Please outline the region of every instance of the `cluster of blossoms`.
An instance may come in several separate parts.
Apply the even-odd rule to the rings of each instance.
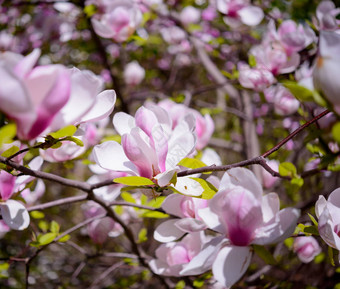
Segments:
[[[133,227],[143,216],[137,209],[145,209],[145,194],[158,202],[163,218],[172,217],[156,225],[152,237],[161,244],[147,264],[156,275],[180,277],[201,275],[212,270],[213,278],[222,286],[231,287],[242,278],[252,261],[253,254],[257,247],[280,243],[293,235],[292,249],[303,263],[310,263],[322,250],[315,238],[297,226],[300,216],[300,210],[286,205],[276,192],[265,193],[263,189],[278,189],[278,176],[291,180],[291,185],[304,183],[303,175],[291,164],[281,166],[278,160],[262,160],[263,170],[258,175],[247,169],[236,166],[226,171],[222,178],[199,174],[222,164],[219,153],[208,147],[215,129],[211,108],[206,113],[162,97],[159,102],[147,100],[138,108],[133,116],[126,112],[115,112],[110,120],[116,101],[115,90],[104,90],[104,85],[115,81],[115,75],[108,64],[99,77],[90,71],[52,63],[53,57],[40,57],[43,37],[30,28],[30,44],[32,52],[25,57],[10,48],[14,41],[0,31],[0,49],[11,50],[0,54],[0,122],[4,127],[15,126],[17,131],[0,142],[1,165],[0,170],[0,236],[11,230],[24,230],[30,226],[30,207],[34,206],[48,189],[36,173],[44,166],[81,159],[91,175],[84,184],[87,202],[80,207],[85,219],[99,218],[87,223],[84,231],[100,249],[109,238],[126,234],[135,247],[139,246],[124,225]],[[220,60],[233,53],[233,45],[219,45],[220,38],[230,34],[232,40],[242,37],[242,30],[261,24],[265,17],[264,10],[247,0],[209,0],[202,11],[196,6],[186,6],[180,11],[173,11],[167,7],[180,7],[179,1],[164,3],[160,0],[87,0],[84,11],[93,34],[98,44],[111,43],[101,51],[110,55],[105,61],[127,63],[119,76],[126,83],[122,95],[118,95],[122,107],[133,98],[131,92],[144,82],[157,88],[174,86],[175,79],[184,67],[196,68],[198,58],[205,64],[212,79],[221,73],[213,64],[206,53],[221,50]],[[320,133],[316,137],[323,148],[308,147],[309,151],[319,157],[306,165],[317,171],[329,156],[339,161],[339,130],[333,125],[338,119],[340,112],[340,83],[337,78],[340,72],[340,30],[339,11],[331,1],[323,1],[317,6],[314,28],[288,20],[268,22],[263,39],[249,50],[249,65],[239,59],[224,66],[238,71],[229,78],[237,78],[242,87],[254,92],[254,102],[265,102],[260,109],[249,110],[240,92],[240,99],[233,99],[246,113],[231,109],[245,123],[244,127],[253,125],[253,119],[268,114],[268,107],[273,106],[276,114],[284,117],[283,128],[293,131],[304,118],[295,119],[291,116],[301,108],[302,113],[320,109],[315,103],[299,101],[280,79],[297,79],[295,85],[301,90],[319,98],[319,102],[334,111],[330,118],[317,123],[318,127],[332,132],[335,141],[327,144]],[[327,199],[321,195],[315,205],[319,235],[328,246],[340,251],[340,187],[331,193]],[[163,57],[158,59],[153,51],[150,63],[143,63],[138,57],[138,47],[134,46],[134,38],[143,43],[151,38],[144,23],[151,17],[150,31],[158,34],[155,44],[163,39],[168,46]],[[70,3],[55,3],[50,21],[58,23],[59,13],[75,19],[83,12]],[[84,33],[74,36],[75,25],[56,25],[61,42],[90,37]],[[223,81],[218,81],[222,114],[227,112],[225,90],[233,98],[230,86]],[[169,79],[163,83],[161,77],[150,80],[147,69],[154,61]],[[122,192],[133,191],[132,202],[137,208],[114,208],[126,196]],[[245,129],[243,140],[238,133],[220,132],[225,138],[242,142],[250,130]],[[56,139],[52,136],[66,127],[70,127],[75,131],[70,135]],[[231,30],[222,34],[211,23],[219,17],[221,23]],[[197,104],[193,95],[201,93],[193,90],[184,102]],[[232,125],[222,117],[218,118],[224,129]],[[136,54],[129,59],[119,50],[124,46],[125,51]],[[210,166],[195,174],[187,169],[204,167]],[[202,39],[202,47],[195,47],[195,37]],[[337,161],[326,169],[339,170]],[[295,144],[287,141],[287,150],[292,150]],[[188,53],[197,48],[197,59]],[[260,124],[257,128],[258,135],[265,133]],[[0,24],[8,18],[0,16]],[[43,16],[50,15],[47,7]],[[25,169],[32,173],[25,177]],[[308,59],[302,56],[308,50]],[[314,63],[308,62],[315,56]],[[281,161],[286,157],[278,156]]]

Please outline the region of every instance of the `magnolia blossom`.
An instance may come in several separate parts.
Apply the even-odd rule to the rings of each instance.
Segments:
[[[149,265],[153,272],[160,275],[171,276],[181,276],[180,271],[186,268],[186,267],[190,262],[200,251],[204,242],[206,242],[206,238],[202,232],[196,232],[186,235],[180,242],[170,242],[162,245],[156,250],[155,254],[157,259],[154,259],[149,262]]]
[[[141,67],[137,61],[134,61],[127,64],[124,70],[124,79],[126,84],[129,85],[133,86],[137,85],[141,83],[145,76],[145,71],[143,67]]]
[[[277,86],[272,86],[265,90],[264,93],[265,96],[267,101],[273,103],[274,105],[275,112],[280,115],[289,115],[295,113],[298,109],[300,105],[300,102],[292,95],[288,89],[281,85],[275,85]]]
[[[318,6],[316,10],[316,16],[318,20],[317,24],[315,20],[314,22],[315,26],[321,30],[335,30],[339,29],[340,22],[337,18],[337,17],[340,13],[340,9],[335,7],[335,4],[331,1],[321,1]]]
[[[200,10],[191,6],[186,6],[181,12],[179,16],[182,23],[182,24],[187,25],[199,22],[200,20]]]
[[[118,42],[122,42],[128,39],[132,35],[142,22],[142,14],[138,5],[134,0],[117,0],[115,1],[102,1],[101,9],[105,12],[102,14],[96,14],[92,17],[92,21],[93,27],[96,33],[100,36],[106,38],[112,38]]]
[[[262,91],[269,86],[275,82],[276,80],[272,73],[267,69],[262,67],[263,68],[251,68],[247,65],[245,64],[241,64],[243,65],[239,65],[239,78],[238,78],[240,83],[243,87],[252,89],[256,91]]]
[[[308,263],[312,261],[315,257],[316,256],[321,253],[322,250],[317,241],[314,237],[310,236],[301,236],[303,237],[299,237],[295,238],[293,246],[293,250],[297,253],[297,255],[301,262],[306,263]]]
[[[213,133],[215,127],[212,119],[210,115],[206,113],[203,117],[197,110],[190,108],[183,104],[176,103],[168,99],[159,102],[157,105],[161,107],[167,111],[170,116],[172,120],[172,125],[173,129],[189,114],[193,114],[195,118],[196,122],[195,127],[196,137],[197,135],[196,149],[199,150],[203,149],[208,143]],[[149,107],[153,106],[155,104],[147,103],[146,106]]]
[[[322,92],[326,99],[333,105],[335,110],[339,113],[340,111],[340,97],[339,93],[340,89],[340,83],[338,77],[340,73],[340,54],[338,53],[340,48],[340,34],[334,32],[326,31],[320,31],[319,49],[318,56],[314,67],[313,76],[314,87]]]
[[[194,151],[196,142],[195,129],[195,117],[191,114],[186,115],[174,129],[172,129],[172,121],[168,113],[160,107],[154,106],[147,108],[142,105],[137,111],[134,117],[122,112],[115,114],[113,121],[116,130],[122,137],[121,145],[113,141],[108,141],[94,147],[93,151],[96,162],[102,167],[109,170],[125,172],[131,175],[141,176],[152,180],[161,187],[169,184],[175,172],[179,170],[177,166],[178,162],[189,155]]]
[[[337,188],[329,196],[327,201],[324,196],[320,195],[318,200],[315,205],[315,212],[318,219],[318,228],[321,238],[331,247],[340,250],[340,235],[339,237],[340,229],[340,188]]]
[[[262,170],[262,176],[263,186],[267,189],[272,188],[277,182],[279,180],[278,177],[275,177],[270,174],[267,170],[263,169]],[[279,168],[279,162],[275,160],[267,160],[267,165],[272,169],[277,172],[278,172]]]
[[[233,285],[243,275],[250,263],[252,254],[250,244],[264,245],[278,242],[283,240],[292,234],[295,228],[299,213],[298,209],[290,208],[280,209],[279,199],[276,193],[271,193],[263,196],[262,188],[259,182],[251,171],[243,168],[234,168],[225,173],[221,181],[218,193],[213,198],[209,203],[209,207],[199,211],[199,215],[212,230],[222,233],[222,235],[214,238],[204,246],[201,252],[195,257],[190,262],[180,273],[182,275],[191,275],[200,274],[212,268],[215,279],[223,285],[228,287]]]
[[[54,131],[70,124],[76,124],[86,121],[94,120],[108,115],[112,112],[116,97],[113,90],[100,93],[103,84],[101,80],[92,73],[88,71],[83,72],[75,68],[70,70],[61,65],[47,65],[34,67],[40,55],[40,50],[35,50],[26,57],[13,53],[7,52],[0,55],[0,75],[4,82],[0,89],[0,110],[17,123],[17,133],[19,138],[24,140],[33,139],[47,131]]]
[[[264,14],[261,8],[251,5],[249,0],[217,0],[217,7],[218,11],[225,15],[224,20],[227,24],[233,26],[237,26],[241,22],[246,25],[251,26],[255,26],[259,24],[262,20],[264,16]]]
[[[154,232],[154,237],[157,241],[162,242],[167,242],[174,241],[178,239],[188,232],[194,232],[204,230],[206,227],[206,225],[199,215],[198,213],[200,209],[208,207],[208,200],[197,198],[185,196],[178,194],[171,194],[166,198],[162,204],[162,209],[167,213],[178,217],[181,219],[171,219],[164,222],[159,225]]]

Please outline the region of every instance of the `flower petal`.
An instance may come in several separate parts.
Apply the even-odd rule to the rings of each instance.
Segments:
[[[30,218],[27,210],[24,206],[24,205],[14,200],[8,200],[4,203],[1,203],[0,206],[2,217],[5,223],[11,228],[15,230],[22,230],[26,229],[29,225],[30,221]]]
[[[175,225],[178,220],[179,219],[171,219],[162,223],[158,226],[154,232],[154,239],[160,242],[165,243],[174,241],[178,239],[184,235],[185,233],[175,226]]]

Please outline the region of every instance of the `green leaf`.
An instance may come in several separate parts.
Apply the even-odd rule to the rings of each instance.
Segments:
[[[54,233],[58,235],[59,234],[60,226],[56,221],[52,221],[50,225],[50,230],[53,234]]]
[[[293,81],[288,81],[288,80],[282,82],[283,86],[285,86],[298,100],[303,101],[314,101],[313,93],[314,92],[305,87],[300,85]]]
[[[15,146],[13,146],[3,152],[1,155],[2,156],[6,158],[7,158],[11,156],[19,151],[19,147]]]
[[[209,182],[203,179],[199,178],[194,178],[192,177],[190,178],[196,181],[201,185],[204,190],[202,194],[201,198],[205,199],[209,199],[213,198],[213,197],[216,193],[217,192],[217,188]]]
[[[3,144],[12,142],[14,137],[16,136],[16,124],[12,123],[11,123],[0,128],[0,148],[1,148]]]
[[[284,244],[285,244],[287,248],[291,249],[293,246],[294,240],[295,239],[291,237],[289,238],[288,238],[284,240]]]
[[[184,289],[186,284],[185,281],[182,280],[180,281],[175,285],[175,289]]]
[[[169,216],[170,215],[161,212],[155,211],[148,211],[148,210],[140,216],[143,216],[141,217],[150,218],[154,218],[159,219],[168,218]]]
[[[304,230],[302,231],[305,233],[314,235],[318,236],[319,235],[318,228],[314,226],[305,226]]]
[[[322,252],[314,258],[314,262],[315,264],[319,264],[323,262],[324,261],[326,256],[325,253]]]
[[[162,196],[158,196],[160,197],[157,197],[153,199],[149,202],[148,201],[147,205],[152,207],[155,208],[160,208],[163,202],[166,197]]]
[[[263,260],[268,264],[271,265],[275,265],[277,263],[272,254],[263,246],[257,245],[253,245],[253,248],[256,254]]]
[[[338,143],[340,143],[340,122],[336,123],[332,128],[332,133],[334,140]]]
[[[68,234],[64,236],[57,241],[59,242],[66,242],[72,237]]]
[[[332,247],[328,247],[328,254],[330,261],[331,265],[334,266],[335,266],[334,257],[333,249]]]
[[[297,171],[295,165],[289,162],[282,162],[284,163],[280,163],[279,168],[279,173],[283,176],[295,177],[297,175]]]
[[[178,164],[178,165],[183,166],[187,168],[194,169],[208,166],[203,162],[197,159],[193,158],[183,158]],[[209,173],[210,175],[210,172]]]
[[[136,176],[126,176],[128,177],[124,177],[116,178],[113,180],[114,182],[130,186],[143,186],[154,185],[156,184],[149,179],[144,177]]]
[[[49,244],[54,241],[54,240],[57,236],[57,234],[52,232],[51,232],[41,235],[38,236],[38,241],[41,246]]]
[[[49,134],[50,135],[54,138],[57,139],[70,136],[73,136],[77,129],[77,127],[73,125],[69,125],[57,131]]]
[[[308,212],[308,215],[311,220],[316,227],[318,227],[318,223],[314,217],[310,214]]]
[[[46,232],[48,230],[49,226],[49,225],[46,221],[42,220],[40,222],[39,220],[38,227],[44,232]]]
[[[250,54],[248,58],[248,62],[250,67],[255,67],[256,65],[256,59],[254,55]]]
[[[147,235],[147,230],[146,228],[142,228],[139,233],[138,236],[138,242],[139,244],[144,242],[148,240]]]
[[[133,199],[133,197],[130,193],[124,192],[122,192],[121,195],[122,199],[127,202],[132,203],[134,203],[135,205],[136,201],[134,197]]]
[[[9,266],[9,263],[0,263],[0,271],[3,271],[8,270]]]
[[[89,18],[95,14],[97,10],[97,7],[93,4],[85,6],[83,10],[87,17]]]
[[[292,185],[297,185],[298,187],[302,187],[304,183],[304,180],[300,177],[296,177],[292,179],[291,182]]]
[[[73,142],[79,146],[82,147],[84,146],[84,143],[79,139],[75,137],[69,136],[70,137],[66,137],[65,140],[68,140]]]
[[[50,148],[55,149],[57,149],[61,147],[62,146],[62,142],[61,141],[57,141],[56,143],[51,146],[50,147]]]
[[[32,218],[37,219],[41,219],[45,217],[45,214],[43,212],[37,211],[31,211],[30,214]]]

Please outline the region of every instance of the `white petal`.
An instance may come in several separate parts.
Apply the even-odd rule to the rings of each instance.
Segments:
[[[203,230],[207,227],[205,223],[203,221],[191,218],[183,218],[185,219],[180,219],[180,220],[176,222],[176,225],[181,231],[190,233],[193,232],[197,232]]]
[[[194,180],[189,177],[182,177],[178,178],[175,186],[173,187],[181,193],[188,196],[192,196],[196,197],[201,196],[204,190],[200,183]]]
[[[225,226],[221,224],[221,222],[218,215],[213,212],[209,207],[206,208],[200,209],[198,212],[199,217],[204,221],[209,228],[213,230],[224,234],[225,232],[226,234]]]
[[[132,128],[136,127],[135,121],[134,117],[133,117],[126,113],[122,112],[119,112],[115,114],[113,120],[113,124],[115,128],[116,131],[121,135],[130,133]]]
[[[240,16],[242,23],[243,23],[250,26],[254,26],[259,24],[262,20],[264,16],[264,14],[261,8],[253,6],[248,6],[238,11],[238,15]]]
[[[2,217],[5,223],[11,228],[15,230],[22,230],[26,229],[29,225],[30,221],[30,218],[27,210],[24,206],[24,205],[14,200],[8,200],[4,203],[1,203],[0,206]]]
[[[154,239],[160,242],[161,242],[165,243],[174,241],[178,239],[186,233],[182,231],[175,226],[175,223],[179,220],[177,219],[172,219],[164,222],[159,225],[154,232]]]
[[[216,259],[213,264],[212,270],[215,279],[226,287],[230,287],[238,281],[246,271],[249,266],[252,256],[250,247],[226,246],[221,249],[218,254]]]
[[[163,203],[162,204],[162,209],[167,213],[177,216],[181,218],[184,218],[185,216],[182,211],[181,208],[181,203],[186,197],[182,195],[178,194],[172,194],[168,196],[167,196]]]

